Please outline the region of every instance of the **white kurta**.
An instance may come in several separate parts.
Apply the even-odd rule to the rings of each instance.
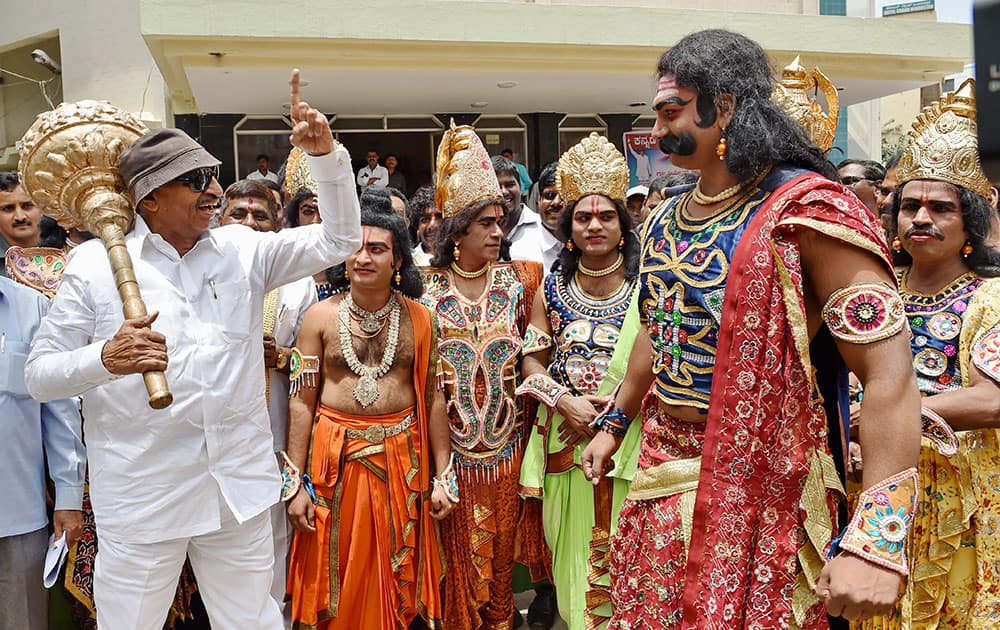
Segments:
[[[147,309],[160,312],[152,327],[166,336],[169,362],[166,376],[175,400],[166,410],[151,410],[141,375],[114,376],[101,364],[101,349],[123,323],[121,306],[106,253],[98,240],[83,243],[72,252],[58,293],[34,340],[26,366],[26,383],[34,398],[43,401],[82,395],[90,471],[90,489],[99,536],[130,543],[147,543],[200,535],[217,530],[229,511],[242,523],[264,511],[279,499],[281,482],[273,452],[273,441],[264,390],[262,311],[265,292],[339,263],[361,245],[360,214],[348,152],[340,145],[333,154],[308,160],[317,183],[322,223],[263,234],[237,224],[208,231],[183,257],[139,218],[125,239]]]

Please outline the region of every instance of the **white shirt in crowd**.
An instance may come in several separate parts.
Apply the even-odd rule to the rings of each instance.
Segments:
[[[280,287],[278,299],[278,309],[272,334],[277,346],[289,348],[294,346],[305,313],[311,305],[317,302],[317,294],[313,277],[306,277]],[[275,452],[286,450],[289,409],[289,374],[272,368],[269,377],[270,394],[269,399],[269,412]]]
[[[59,291],[35,337],[26,366],[26,382],[31,395],[42,402],[82,394],[90,474],[90,489],[99,536],[127,543],[150,543],[200,535],[218,530],[230,513],[244,523],[278,501],[281,487],[264,390],[262,310],[265,293],[343,261],[361,245],[360,211],[347,150],[339,145],[330,155],[308,159],[317,183],[322,223],[264,234],[237,224],[207,231],[183,257],[139,217],[125,241],[147,309],[160,314],[151,327],[165,335],[169,364],[166,375],[175,402],[164,410],[151,410],[141,375],[114,376],[102,365],[101,350],[123,323],[121,305],[104,246],[94,239],[72,251]]]
[[[412,250],[412,254],[415,265],[419,267],[429,267],[431,259],[433,258],[433,254],[425,252],[422,245],[419,242]]]
[[[527,260],[545,263],[543,256],[543,233],[547,233],[542,224],[540,215],[523,203],[520,218],[517,224],[506,237],[510,242],[510,256],[512,260]],[[549,272],[549,266],[546,264],[545,273]]]
[[[367,165],[367,164],[358,171],[356,181],[358,186],[365,189],[369,184],[369,179],[375,177],[379,180],[371,185],[386,187],[389,185],[389,176],[388,171],[383,165],[376,165],[374,169]]]
[[[268,170],[266,174],[261,174],[258,170],[254,170],[245,178],[248,180],[267,180],[271,181],[275,183],[280,183],[277,174]]]
[[[541,231],[541,242],[544,271],[546,275],[550,273],[554,264],[563,248],[564,242],[558,239],[543,225]]]

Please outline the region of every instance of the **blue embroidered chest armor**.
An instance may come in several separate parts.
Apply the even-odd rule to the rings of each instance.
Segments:
[[[560,272],[546,275],[544,286],[546,307],[555,348],[548,371],[554,380],[570,388],[574,395],[595,394],[608,369],[629,304],[636,279],[626,280],[619,289],[610,295],[600,298],[586,294],[573,279],[567,283]]]
[[[962,318],[982,279],[970,272],[959,277],[935,295],[925,295],[910,292],[905,285],[909,269],[899,271],[899,282],[910,329],[910,341],[918,387],[923,395],[932,395],[961,388],[962,377],[958,354],[959,338],[962,326]]]
[[[748,225],[772,190],[776,173],[772,172],[759,186],[751,188],[707,218],[692,219],[686,210],[691,198],[690,192],[668,199],[647,220],[643,241],[639,296],[640,316],[647,327],[654,351],[655,393],[661,401],[671,405],[694,407],[702,411],[708,410],[727,277],[733,254]]]

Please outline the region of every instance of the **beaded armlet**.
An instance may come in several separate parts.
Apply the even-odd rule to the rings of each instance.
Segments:
[[[526,330],[521,351],[522,355],[526,355],[536,352],[550,349],[552,346],[552,340],[550,335],[534,325],[530,323]]]
[[[531,375],[522,382],[515,390],[515,395],[528,395],[533,397],[552,409],[554,409],[560,398],[564,395],[569,393],[569,388],[558,384],[547,374],[539,373]]]
[[[598,416],[594,421],[593,426],[598,429],[610,434],[617,438],[623,437],[627,432],[630,423],[630,419],[626,415],[620,407],[608,411]]]
[[[320,362],[318,356],[303,355],[298,348],[292,348],[288,360],[290,387],[290,396],[295,396],[302,387],[316,388],[318,384],[318,378]]]
[[[435,487],[442,487],[449,500],[453,503],[459,503],[459,489],[457,481],[457,474],[454,469],[453,463],[454,459],[454,453],[452,453],[448,466],[440,474],[433,478],[432,482]]]
[[[862,492],[858,498],[858,507],[839,544],[840,548],[850,551],[874,563],[904,575],[909,573],[906,551],[907,536],[916,507],[918,492],[918,476],[916,468],[911,468],[894,475]]]
[[[921,411],[922,431],[922,436],[933,442],[938,452],[947,457],[954,455],[958,452],[958,439],[955,433],[948,423],[938,413],[923,407]]]
[[[895,289],[880,283],[862,283],[842,287],[830,295],[822,311],[822,317],[834,337],[847,342],[857,344],[868,344],[892,337],[903,329],[906,322],[904,304]]]

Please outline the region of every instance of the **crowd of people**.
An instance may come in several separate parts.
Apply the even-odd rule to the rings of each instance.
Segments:
[[[711,29],[685,36],[658,60],[653,138],[682,171],[630,190],[627,160],[609,139],[591,133],[537,175],[537,209],[524,203],[528,173],[508,156],[490,156],[472,127],[450,125],[438,149],[435,182],[408,197],[374,150],[358,173],[321,113],[300,100],[298,71],[292,73],[292,153],[276,175],[263,155],[254,176],[221,190],[217,159],[179,129],[152,130],[123,150],[118,166],[136,215],[124,241],[150,315],[125,320],[111,263],[100,241],[80,228],[38,227],[41,211],[14,172],[0,175],[0,227],[9,278],[0,277],[2,468],[8,488],[0,521],[0,628],[45,628],[44,564],[50,529],[72,549],[64,578],[79,627],[156,629],[190,622],[195,592],[213,628],[550,628],[559,616],[570,629],[1000,628],[997,526],[1000,515],[1000,307],[997,193],[978,164],[974,88],[971,79],[921,112],[898,159],[830,163],[828,136],[804,121],[811,112],[772,98],[776,83],[762,47],[739,33]],[[143,373],[165,371],[174,402],[163,410],[149,407]],[[536,591],[525,620],[514,604],[514,592]]]

